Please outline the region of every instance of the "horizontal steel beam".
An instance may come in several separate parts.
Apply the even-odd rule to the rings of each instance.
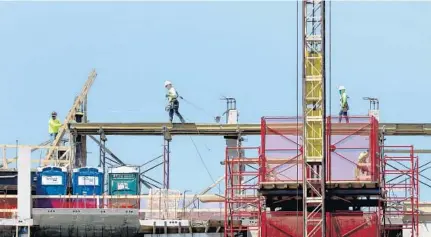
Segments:
[[[98,135],[102,129],[105,135],[163,135],[163,127],[167,127],[171,135],[195,135],[218,136],[237,136],[238,134],[247,135],[260,135],[261,124],[201,124],[189,123],[181,124],[159,123],[70,123],[69,129],[83,135]],[[383,130],[386,136],[431,136],[431,123],[381,123],[379,126],[380,130]],[[370,127],[365,123],[335,123],[331,125],[332,133],[340,135],[350,135],[370,132]],[[296,134],[302,130],[302,125],[292,124],[284,123],[286,124],[268,124],[268,127],[282,134]]]
[[[105,135],[163,135],[163,127],[166,127],[171,135],[196,135],[219,136],[236,136],[240,133],[247,135],[260,135],[260,124],[237,124],[239,125],[231,124],[202,124],[188,123],[182,124],[160,123],[75,123],[73,124],[69,124],[69,127],[72,132],[75,131],[79,134],[86,135],[98,135],[102,129]]]
[[[384,152],[387,153],[404,153],[408,154],[412,151],[411,150],[405,149],[385,149]],[[413,152],[415,154],[429,154],[431,153],[431,149],[414,149]]]

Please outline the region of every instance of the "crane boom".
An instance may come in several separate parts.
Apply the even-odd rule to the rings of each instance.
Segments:
[[[65,133],[67,129],[67,125],[72,121],[74,120],[77,111],[80,106],[84,103],[88,93],[97,75],[97,74],[94,68],[89,75],[87,80],[82,89],[80,93],[76,98],[73,105],[69,111],[64,122],[51,146],[58,146]],[[54,150],[56,149],[54,147],[49,149],[45,158],[44,161],[48,161],[48,160],[52,159]]]
[[[303,233],[304,237],[319,236],[326,237],[325,222],[325,147],[325,123],[326,113],[325,96],[325,24],[324,20],[325,12],[325,1],[315,0],[304,0],[302,5],[303,13],[303,38],[302,42],[303,50],[303,92],[302,96],[303,102],[303,142],[304,157],[302,166],[303,168],[303,222]]]

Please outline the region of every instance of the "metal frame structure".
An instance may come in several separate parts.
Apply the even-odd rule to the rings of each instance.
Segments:
[[[163,127],[164,140],[163,151],[163,189],[169,189],[170,187],[169,182],[170,184],[170,142],[172,139],[172,138],[169,132],[166,127]]]
[[[79,135],[99,135],[98,131],[102,128],[106,135],[119,135],[140,136],[144,135],[151,136],[163,136],[163,127],[167,127],[172,136],[188,136],[192,135],[203,136],[238,136],[238,134],[245,135],[252,135],[261,136],[261,124],[199,124],[191,123],[181,124],[159,123],[98,123],[92,122],[90,123],[69,123],[69,129]],[[379,130],[384,132],[386,136],[431,136],[431,123],[379,123]],[[293,135],[298,133],[298,130],[302,130],[302,123],[298,126],[296,124],[285,124],[273,125],[279,129],[283,129],[285,134],[289,134]],[[333,132],[342,132],[347,129],[354,129],[353,125],[348,125],[344,123],[331,125]]]
[[[334,117],[328,116],[326,129],[327,133],[327,144],[326,149],[328,150],[327,157],[327,169],[326,180],[331,182],[336,181],[349,181],[358,180],[378,182],[380,177],[380,170],[378,169],[380,162],[378,155],[379,149],[378,136],[379,138],[378,127],[378,122],[376,118],[372,116],[349,116],[349,124],[354,128],[345,130],[343,134],[332,132],[332,126],[339,121],[339,117]],[[367,175],[362,175],[356,178],[353,174],[354,170],[366,170]],[[365,162],[357,159],[363,154],[368,162]],[[333,170],[338,171],[337,173],[332,172]]]
[[[68,130],[67,125],[71,122],[78,119],[76,119],[78,114],[85,122],[87,119],[87,115],[83,112],[86,112],[87,108],[87,101],[86,103],[88,93],[97,76],[97,72],[93,69],[89,75],[87,80],[82,89],[80,94],[76,97],[72,107],[71,108],[68,113],[62,127],[60,129],[55,139],[52,143],[52,146],[59,146],[61,141]],[[87,141],[80,136],[74,136],[74,139],[70,139],[74,142],[70,146],[76,147],[78,152],[73,152],[81,155],[74,163],[78,165],[81,164],[86,164],[86,147],[82,145]],[[49,149],[44,160],[45,161],[51,160],[53,155],[54,149]],[[69,162],[71,163],[66,165],[71,165],[72,161]],[[82,120],[79,122],[83,122]]]
[[[260,154],[260,148],[256,147],[226,147],[225,170],[225,196],[224,200],[225,208],[224,224],[225,228],[224,237],[233,237],[240,232],[245,230],[249,227],[254,227],[258,228],[260,224],[261,210],[261,201],[260,197],[257,193],[259,186],[260,177],[259,172],[259,161],[256,156],[251,158],[242,154],[245,152],[255,152],[257,156]],[[237,156],[230,156],[230,150],[236,151]]]
[[[402,224],[402,228],[410,230],[410,237],[419,237],[419,166],[418,157],[414,154],[414,150],[413,146],[387,146],[380,148],[383,150],[384,148],[399,149],[409,149],[411,153],[404,155],[396,155],[389,153],[382,153],[382,177],[381,177],[383,184],[383,209],[381,210],[383,218],[383,223],[384,231],[392,230],[400,228],[400,223],[392,223],[397,220],[401,220]]]
[[[303,228],[304,237],[313,236],[320,232],[322,237],[326,236],[325,194],[326,170],[325,160],[327,155],[326,146],[326,138],[325,134],[326,130],[326,97],[325,90],[326,84],[325,77],[325,1],[312,1],[304,0],[303,7],[303,96],[303,159],[303,219],[304,223]]]

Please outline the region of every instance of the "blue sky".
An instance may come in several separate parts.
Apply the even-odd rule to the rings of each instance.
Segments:
[[[247,123],[259,122],[260,116],[279,115],[296,115],[296,2],[284,2],[137,2],[121,3],[117,2],[95,3],[86,2],[64,3],[43,2],[27,3],[6,2],[0,3],[0,53],[0,105],[3,111],[0,126],[0,143],[13,144],[17,138],[21,144],[37,144],[47,139],[47,122],[51,111],[56,110],[61,118],[65,116],[91,69],[95,67],[99,75],[89,94],[89,116],[91,121],[104,122],[166,122],[164,80],[171,80],[185,98],[206,111],[199,110],[186,103],[181,103],[181,111],[188,120],[196,122],[212,122],[212,116],[223,113],[224,105],[219,96],[232,96],[237,99],[240,112],[240,122]],[[333,2],[332,7],[332,107],[335,112],[338,105],[337,85],[344,85],[350,97],[351,114],[363,115],[367,113],[368,105],[361,97],[374,96],[381,100],[381,117],[383,122],[428,122],[431,115],[426,104],[431,83],[428,76],[431,34],[426,17],[431,10],[431,4],[424,2],[409,3],[405,2]],[[172,153],[171,184],[174,189],[188,189],[198,192],[213,182],[206,172],[189,137],[175,137],[171,147]],[[128,163],[141,164],[162,153],[162,137],[109,137],[108,144],[111,150]],[[219,162],[224,159],[224,140],[220,138],[201,137],[194,139],[215,180],[225,172]],[[429,138],[388,138],[390,145],[414,145],[419,148],[429,148]],[[91,142],[89,158],[92,165],[97,165],[98,148]],[[258,139],[249,137],[248,146],[258,145]],[[431,199],[422,185],[422,199]],[[152,177],[161,178],[161,171],[154,170]],[[421,156],[422,163],[430,157]]]

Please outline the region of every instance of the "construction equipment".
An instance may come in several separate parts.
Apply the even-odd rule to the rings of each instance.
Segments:
[[[96,71],[93,69],[89,75],[87,80],[82,89],[80,93],[75,100],[73,105],[69,111],[66,117],[62,127],[60,129],[55,139],[52,144],[52,146],[59,146],[60,142],[68,129],[67,125],[74,120],[75,120],[75,116],[78,111],[78,108],[84,104],[88,93],[97,75]],[[53,155],[54,149],[49,149],[45,158],[44,161],[48,161],[54,157]]]

